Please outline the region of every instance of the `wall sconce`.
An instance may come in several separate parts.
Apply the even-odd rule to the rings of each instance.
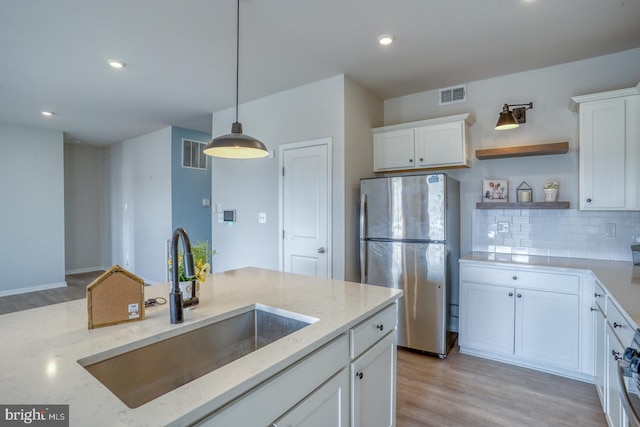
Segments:
[[[533,103],[531,102],[527,104],[504,104],[503,108],[495,127],[496,130],[505,130],[517,128],[520,123],[526,123],[526,110],[533,108]],[[509,107],[519,107],[514,109],[509,111]]]

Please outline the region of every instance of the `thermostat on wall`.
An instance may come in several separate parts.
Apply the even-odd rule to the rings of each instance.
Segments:
[[[223,221],[226,222],[235,222],[236,220],[236,211],[234,210],[224,210],[223,213]]]

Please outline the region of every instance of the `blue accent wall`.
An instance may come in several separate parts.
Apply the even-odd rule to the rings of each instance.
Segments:
[[[192,244],[202,241],[212,241],[212,206],[203,206],[203,199],[211,199],[212,170],[211,159],[208,159],[207,170],[194,169],[182,167],[182,139],[184,138],[200,142],[208,143],[211,138],[209,134],[178,127],[171,127],[171,179],[172,211],[172,228],[182,227],[186,229]],[[216,246],[212,244],[212,250]]]

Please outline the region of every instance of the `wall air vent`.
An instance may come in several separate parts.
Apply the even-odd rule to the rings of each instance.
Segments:
[[[439,105],[444,105],[461,102],[466,102],[466,85],[461,85],[457,86],[445,88],[439,90]]]
[[[207,168],[207,156],[202,152],[206,146],[206,143],[186,139],[182,139],[182,168],[188,168],[206,170]]]

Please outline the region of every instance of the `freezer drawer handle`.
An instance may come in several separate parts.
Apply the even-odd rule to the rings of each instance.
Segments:
[[[602,294],[594,293],[594,297],[599,298],[599,297],[603,297],[603,296]]]
[[[381,331],[383,331],[384,327],[384,325],[382,324],[380,324],[376,326],[377,329]]]
[[[623,325],[616,322],[613,322],[613,328],[622,328]]]

